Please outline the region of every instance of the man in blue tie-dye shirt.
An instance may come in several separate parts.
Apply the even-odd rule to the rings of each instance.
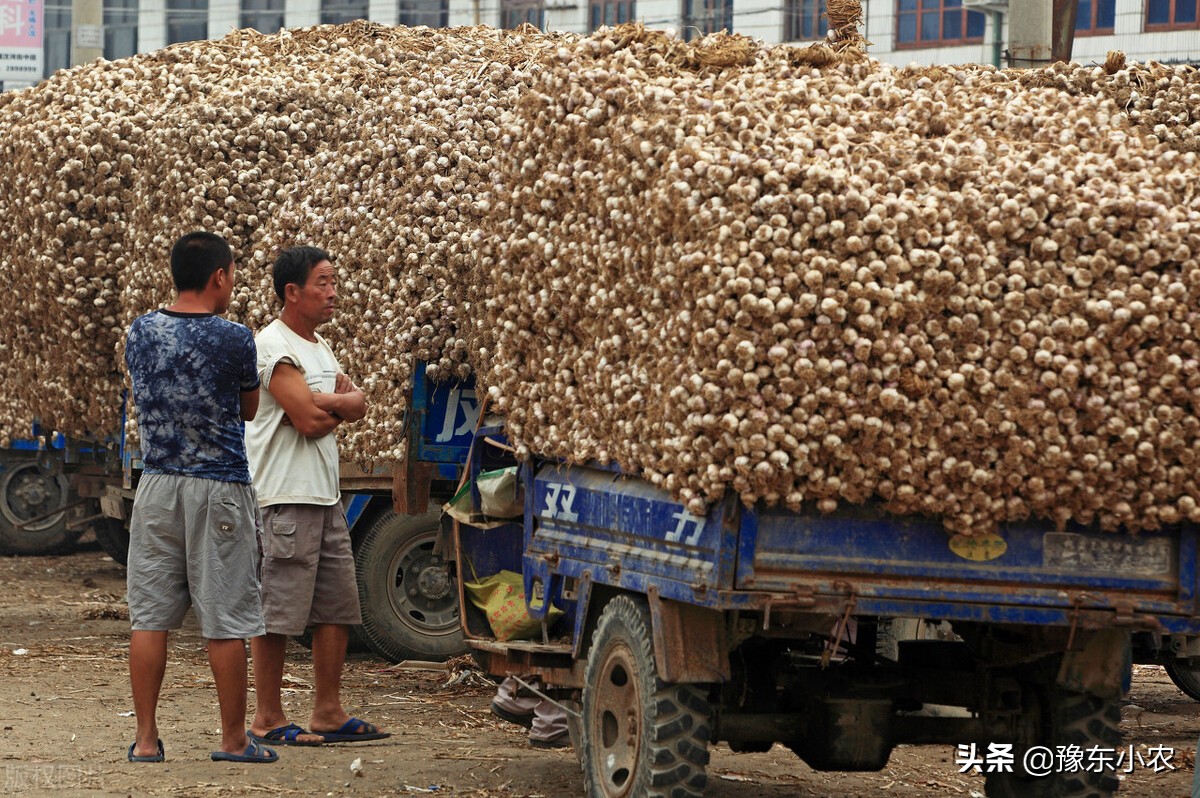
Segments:
[[[277,754],[246,736],[247,665],[244,640],[265,634],[259,590],[259,512],[246,457],[243,421],[254,418],[260,401],[256,346],[248,328],[219,317],[229,306],[234,277],[232,251],[218,235],[198,231],[180,238],[171,251],[171,271],[179,297],[172,306],[138,317],[129,329],[125,357],[132,378],[144,466],[133,509],[128,570],[128,601],[131,621],[130,672],[138,732],[127,753],[130,762],[160,762],[165,755],[156,720],[157,703],[166,666],[168,632],[180,627],[189,605],[194,609],[207,648],[217,690],[222,726],[221,748],[210,755],[214,761],[275,762]]]

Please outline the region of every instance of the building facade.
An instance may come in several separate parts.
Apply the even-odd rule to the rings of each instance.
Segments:
[[[103,3],[104,57],[112,60],[186,41],[221,37],[236,28],[252,28],[268,34],[284,27],[299,27],[365,18],[384,24],[426,25],[436,27],[482,24],[510,28],[527,22],[543,30],[587,33],[601,26],[636,21],[689,38],[724,29],[768,42],[802,44],[819,40],[826,34],[825,0],[46,0],[44,32],[45,76],[72,63],[72,2]],[[1007,18],[1005,0],[863,0],[866,34],[875,58],[899,65],[973,63],[1006,65]],[[1073,60],[1083,63],[1102,62],[1109,50],[1121,50],[1132,60],[1200,64],[1200,0],[1080,0]]]

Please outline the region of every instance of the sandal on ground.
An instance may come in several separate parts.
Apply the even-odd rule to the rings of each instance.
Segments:
[[[127,757],[129,762],[146,763],[152,763],[163,762],[165,759],[165,751],[161,738],[157,742],[158,750],[156,754],[143,756],[135,755],[136,741],[129,746]]]
[[[352,717],[338,729],[333,731],[312,730],[312,733],[321,735],[326,743],[366,741],[383,739],[391,736],[390,732],[382,732],[372,724],[355,717]]]
[[[293,723],[287,725],[275,728],[262,735],[257,735],[251,731],[247,732],[249,738],[254,741],[271,745],[314,746],[320,746],[325,740],[310,741],[300,740],[299,737],[305,735],[317,735]]]
[[[270,763],[278,760],[278,753],[269,748],[251,739],[245,750],[240,754],[221,751],[215,751],[210,754],[211,760],[241,763]]]

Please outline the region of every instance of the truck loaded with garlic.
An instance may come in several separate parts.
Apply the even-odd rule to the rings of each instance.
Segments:
[[[535,641],[507,641],[469,603],[463,606],[469,640],[495,673],[532,673],[578,711],[576,737],[589,795],[700,794],[710,741],[756,751],[782,741],[816,769],[881,769],[897,742],[1011,745],[1017,766],[988,776],[987,794],[1109,795],[1118,783],[1112,770],[1034,775],[1023,755],[1039,746],[1115,747],[1132,629],[1168,632],[1174,664],[1188,670],[1198,627],[1195,587],[1197,416],[1200,213],[1195,69],[1128,65],[1115,53],[1105,65],[1008,72],[981,67],[892,69],[843,46],[765,50],[737,37],[686,44],[646,31],[623,29],[556,49],[506,121],[472,288],[472,363],[498,417],[516,456],[525,504],[507,539],[459,524],[460,561],[500,560],[521,574],[531,617],[546,621]],[[893,617],[950,622],[955,635],[895,643]],[[905,712],[935,704],[967,709],[966,718],[920,717]]]
[[[1197,305],[1200,282],[1200,116],[1195,69],[1123,62],[1008,72],[981,66],[898,68],[872,61],[848,35],[828,46],[767,48],[741,36],[711,36],[689,43],[632,24],[582,37],[532,31],[405,29],[358,23],[261,35],[252,31],[61,72],[34,88],[0,95],[0,277],[13,300],[0,320],[0,439],[24,439],[33,425],[77,439],[103,439],[122,427],[121,336],[129,321],[169,295],[163,263],[170,240],[189,229],[210,229],[234,243],[243,280],[229,316],[257,329],[274,315],[267,267],[279,247],[310,242],[338,252],[340,311],[330,335],[348,372],[363,375],[372,415],[341,446],[363,479],[393,474],[408,454],[406,411],[419,361],[431,383],[475,376],[519,456],[620,466],[700,518],[726,499],[773,512],[870,513],[944,526],[955,551],[993,553],[1009,524],[1101,531],[1136,559],[1144,541],[1177,537],[1200,518]],[[405,553],[430,566],[433,555],[420,546]]]
[[[899,69],[824,47],[766,49],[738,36],[687,43],[632,26],[581,37],[528,31],[391,29],[357,23],[262,36],[251,31],[62,72],[33,89],[0,94],[2,273],[14,299],[0,326],[5,392],[0,431],[5,441],[26,437],[32,423],[78,438],[118,429],[124,381],[117,356],[126,322],[167,295],[161,263],[174,230],[210,228],[236,243],[245,279],[229,315],[256,328],[273,314],[267,266],[275,249],[300,240],[322,243],[340,255],[340,357],[366,378],[373,416],[344,445],[354,462],[379,464],[403,457],[403,400],[417,359],[429,363],[433,379],[475,372],[509,418],[519,446],[567,458],[621,462],[699,508],[731,491],[747,502],[830,507],[880,497],[891,512],[940,515],[952,533],[980,534],[1005,521],[1035,517],[1134,531],[1200,519],[1195,464],[1200,428],[1192,397],[1200,383],[1196,335],[1198,122],[1187,100],[1200,82],[1192,68],[1122,64],[1009,72],[983,67]]]

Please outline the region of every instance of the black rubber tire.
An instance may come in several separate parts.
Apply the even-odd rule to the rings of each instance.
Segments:
[[[1037,742],[1055,752],[1058,746],[1079,746],[1083,751],[1095,747],[1114,750],[1120,750],[1122,739],[1120,728],[1120,706],[1118,698],[1106,698],[1052,687],[1049,692],[1046,739]],[[987,775],[985,791],[988,798],[1109,798],[1118,790],[1119,780],[1113,770],[1099,771],[1089,768],[1073,772],[1053,772],[1045,776],[1036,776],[1023,772]],[[1023,746],[1013,746],[1016,753],[1016,771],[1021,771]]]
[[[900,642],[907,640],[950,639],[946,631],[950,629],[947,623],[943,631],[942,622],[925,619],[902,617],[881,620],[878,626],[876,653],[880,656],[895,662],[899,660]]]
[[[408,660],[443,661],[466,652],[456,585],[444,561],[432,554],[439,527],[439,511],[417,516],[402,516],[388,510],[375,519],[354,545],[359,598],[363,619],[361,636],[374,652],[393,662]]]
[[[624,595],[615,597],[605,605],[594,632],[585,668],[579,750],[584,774],[585,794],[591,798],[689,798],[702,796],[706,786],[711,709],[706,692],[695,685],[671,684],[659,680],[654,658],[650,612],[643,598]]]
[[[0,554],[37,555],[63,553],[70,550],[83,532],[83,528],[70,528],[66,525],[73,518],[81,517],[81,507],[68,510],[20,529],[15,525],[27,519],[35,518],[77,501],[64,474],[49,472],[42,468],[36,457],[21,454],[5,453],[0,459]]]
[[[881,620],[878,626],[876,647],[876,651],[878,655],[894,662],[899,661],[899,644],[901,640],[918,639],[924,639],[924,621],[920,619],[898,617]]]
[[[127,566],[130,537],[130,531],[126,521],[108,517],[95,520],[91,527],[93,533],[101,549],[116,562],[123,566]]]
[[[1166,663],[1164,667],[1169,677],[1178,688],[1193,700],[1200,701],[1200,666],[1190,665],[1185,662],[1175,661]]]
[[[347,648],[348,653],[361,653],[373,651],[370,647],[363,639],[361,633],[361,626],[352,626],[348,628],[349,634]],[[312,650],[312,628],[308,628],[300,635],[293,636],[292,639],[306,649]]]

